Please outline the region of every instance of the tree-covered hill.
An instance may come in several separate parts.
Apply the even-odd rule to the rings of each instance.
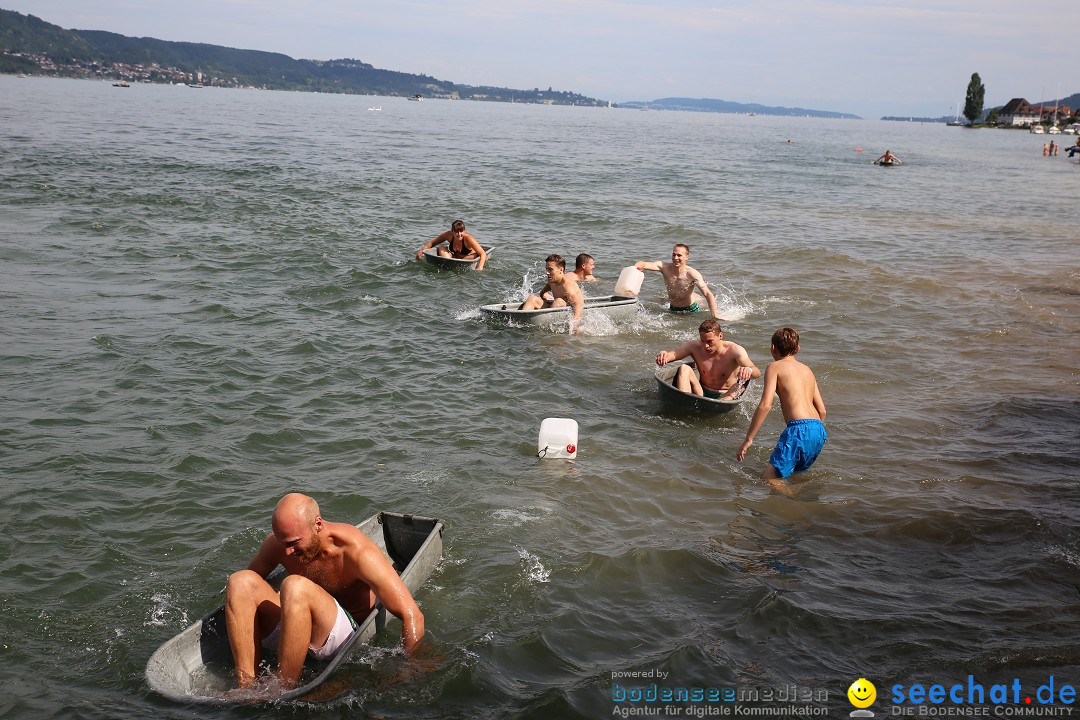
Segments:
[[[197,43],[165,41],[153,38],[136,38],[99,30],[67,30],[30,15],[0,9],[0,73],[38,73],[63,76],[112,78],[156,82],[199,81],[213,85],[376,95],[392,95],[576,105],[599,105],[607,103],[572,92],[534,89],[528,90],[463,85],[426,76],[381,69],[352,58],[326,61],[295,59],[283,54]]]
[[[776,106],[767,106],[753,103],[748,104],[718,99],[700,98],[662,98],[651,101],[633,101],[621,103],[621,107],[632,107],[666,110],[758,114],[762,115],[807,116],[830,118],[859,119],[857,115],[838,112]]]

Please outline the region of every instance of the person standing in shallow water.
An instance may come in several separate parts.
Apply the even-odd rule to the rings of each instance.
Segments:
[[[800,349],[798,332],[793,328],[783,327],[772,335],[771,352],[774,360],[765,371],[764,386],[760,402],[736,456],[741,463],[771,408],[774,393],[779,396],[786,425],[762,475],[772,488],[785,495],[792,496],[794,491],[782,480],[797,472],[805,471],[815,462],[828,437],[823,423],[827,410],[820,394],[815,376],[810,368],[795,358]]]
[[[720,320],[715,297],[698,271],[686,264],[691,250],[687,245],[679,243],[673,247],[671,262],[651,262],[639,261],[634,266],[640,271],[648,270],[660,272],[665,281],[669,299],[669,311],[674,312],[684,312],[693,313],[699,311],[702,298],[694,290],[700,290],[706,301],[713,318]]]
[[[267,536],[247,569],[231,574],[226,587],[225,615],[238,685],[244,688],[254,683],[264,647],[277,645],[278,677],[285,688],[296,686],[307,654],[327,660],[356,631],[355,617],[365,618],[378,601],[402,621],[402,639],[406,650],[413,654],[424,634],[424,617],[404,583],[382,551],[354,525],[324,521],[313,498],[295,493],[282,497],[272,514],[272,533]],[[277,592],[266,582],[266,578],[280,563],[288,573]]]

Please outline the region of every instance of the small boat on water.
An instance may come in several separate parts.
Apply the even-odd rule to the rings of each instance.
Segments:
[[[420,94],[416,94],[416,95],[406,98],[410,101],[422,102],[423,98]]]
[[[542,326],[568,320],[572,315],[572,308],[568,306],[543,308],[532,310],[519,310],[521,303],[497,303],[481,306],[480,310],[487,315],[518,324]],[[599,297],[585,297],[583,316],[591,312],[601,312],[613,319],[627,319],[636,316],[639,302],[636,298],[619,295],[611,295]]]
[[[425,261],[441,268],[462,269],[473,269],[479,260],[479,257],[463,259],[439,256],[438,251],[440,245],[432,248],[428,248],[423,251],[423,256]],[[489,256],[494,250],[495,246],[482,246],[484,250]]]
[[[152,690],[174,701],[186,703],[226,705],[258,703],[261,699],[249,693],[235,690],[235,680],[224,607],[219,607],[158,648],[149,660],[145,674],[147,682]],[[438,519],[387,512],[380,512],[357,525],[388,557],[411,593],[415,595],[441,559],[443,523]],[[369,640],[387,623],[387,613],[380,602],[363,620],[357,618],[358,628],[328,661],[316,665],[310,658],[300,679],[301,685],[285,693],[266,698],[267,703],[302,698],[314,691],[329,678],[358,645]],[[280,567],[267,578],[274,587],[278,587],[286,572]]]
[[[661,400],[667,405],[677,409],[705,415],[715,415],[729,412],[741,404],[752,381],[739,381],[739,388],[731,398],[709,398],[680,390],[672,384],[680,366],[689,365],[697,373],[696,366],[693,360],[685,363],[670,363],[658,369],[655,375]]]

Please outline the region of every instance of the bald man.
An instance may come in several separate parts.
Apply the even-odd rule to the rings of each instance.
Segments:
[[[402,638],[406,651],[413,652],[424,634],[424,617],[408,590],[382,551],[354,525],[324,521],[314,499],[296,492],[281,498],[272,515],[272,530],[247,568],[230,575],[226,590],[226,621],[239,687],[247,687],[255,681],[263,646],[277,646],[279,680],[286,687],[296,686],[307,654],[320,658],[329,658],[356,629],[354,618],[363,619],[378,602],[403,621]],[[264,579],[280,564],[289,572],[277,592]]]

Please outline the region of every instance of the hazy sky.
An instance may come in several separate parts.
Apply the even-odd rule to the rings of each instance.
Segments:
[[[890,115],[940,116],[954,113],[973,72],[978,72],[987,88],[986,106],[999,105],[1016,96],[1035,101],[1080,92],[1076,29],[1080,14],[1078,0],[1041,0],[1032,4],[1010,0],[411,0],[388,2],[357,0],[0,0],[0,7],[34,15],[65,28],[107,30],[126,35],[272,51],[307,59],[355,58],[386,69],[425,74],[462,84],[567,90],[614,102],[672,97],[712,98],[855,113],[868,118]]]

